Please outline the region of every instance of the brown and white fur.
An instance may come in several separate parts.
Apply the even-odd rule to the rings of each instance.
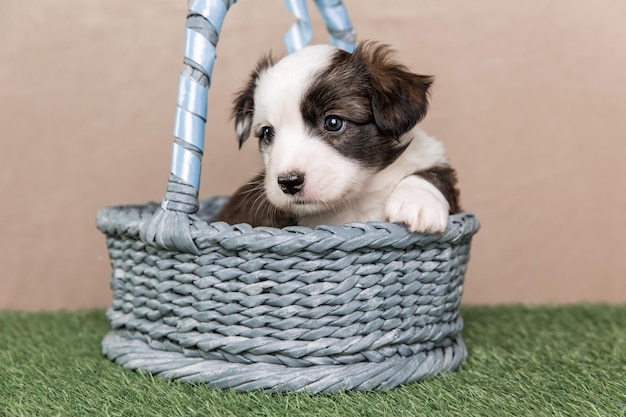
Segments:
[[[255,226],[272,226],[338,224],[360,221],[379,221],[402,222],[412,231],[431,233],[443,231],[447,224],[448,215],[459,211],[455,171],[450,167],[442,144],[415,125],[426,115],[431,77],[414,74],[391,58],[389,47],[371,42],[359,43],[353,54],[325,45],[307,47],[274,63],[271,57],[265,57],[258,64],[246,86],[237,95],[233,112],[240,147],[252,133],[257,137],[266,170],[237,191],[215,219],[232,223],[249,223]]]

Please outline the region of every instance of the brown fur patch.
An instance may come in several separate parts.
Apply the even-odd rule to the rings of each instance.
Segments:
[[[274,59],[270,53],[259,60],[255,68],[250,75],[247,84],[236,94],[233,105],[232,116],[235,121],[235,125],[243,127],[237,135],[238,144],[240,148],[250,135],[252,120],[254,113],[254,94],[259,76],[262,72],[274,64]]]
[[[291,215],[278,209],[267,200],[263,185],[265,174],[261,172],[249,182],[240,187],[232,196],[215,217],[213,221],[223,221],[230,224],[247,223],[253,226],[267,226],[280,228],[296,224],[296,219]]]
[[[407,68],[391,59],[391,49],[387,46],[372,42],[361,42],[352,54],[341,50],[337,51],[327,68],[316,74],[309,90],[305,92],[300,110],[309,129],[342,154],[361,163],[366,167],[381,170],[393,162],[405,150],[408,143],[399,141],[400,137],[412,129],[425,115],[428,107],[428,89],[433,81],[431,77],[411,73]],[[329,115],[338,116],[346,122],[345,130],[339,133],[331,133],[324,131],[324,118]]]
[[[422,171],[417,172],[413,175],[417,175],[433,184],[444,196],[448,202],[450,207],[449,214],[454,214],[461,211],[460,203],[459,202],[460,195],[457,185],[457,178],[456,171],[448,165],[438,165]]]
[[[382,130],[391,134],[397,138],[411,129],[425,116],[428,108],[428,91],[434,79],[430,76],[414,74],[405,66],[392,59],[393,50],[387,45],[371,42],[362,42],[355,50],[351,57],[352,65],[362,65],[366,67],[369,74],[369,80],[372,87],[372,111],[377,124]]]

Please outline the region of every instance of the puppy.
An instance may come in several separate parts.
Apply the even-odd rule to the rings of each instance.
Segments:
[[[387,46],[371,42],[359,43],[353,54],[327,45],[309,46],[276,62],[269,56],[261,59],[245,87],[236,96],[233,113],[239,147],[253,134],[258,141],[266,170],[237,190],[215,219],[232,223],[248,223],[254,226],[275,226],[302,225],[312,227],[317,225],[369,221],[403,222],[411,231],[429,233],[442,232],[446,227],[449,214],[460,211],[455,171],[450,167],[442,143],[415,126],[426,114],[432,77],[414,74],[393,59]]]

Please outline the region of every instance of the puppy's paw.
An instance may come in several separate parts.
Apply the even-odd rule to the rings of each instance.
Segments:
[[[443,232],[447,226],[449,209],[449,204],[441,192],[431,183],[420,177],[413,175],[402,180],[396,187],[386,202],[385,211],[386,218],[391,222],[401,222],[405,224],[410,231],[417,232],[430,233]]]

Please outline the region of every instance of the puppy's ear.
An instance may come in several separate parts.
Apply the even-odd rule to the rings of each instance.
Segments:
[[[363,42],[358,45],[353,54],[353,59],[360,61],[365,65],[369,74],[372,87],[372,108],[375,121],[381,130],[397,138],[412,129],[426,114],[428,107],[428,91],[433,81],[433,77],[411,73],[404,65],[395,62],[390,56],[392,51],[387,45],[383,45],[372,42]]]
[[[235,129],[237,141],[240,148],[250,135],[254,111],[254,95],[259,77],[262,73],[273,65],[273,59],[271,55],[267,55],[260,59],[255,69],[251,74],[247,84],[235,96],[232,113],[235,123]]]

